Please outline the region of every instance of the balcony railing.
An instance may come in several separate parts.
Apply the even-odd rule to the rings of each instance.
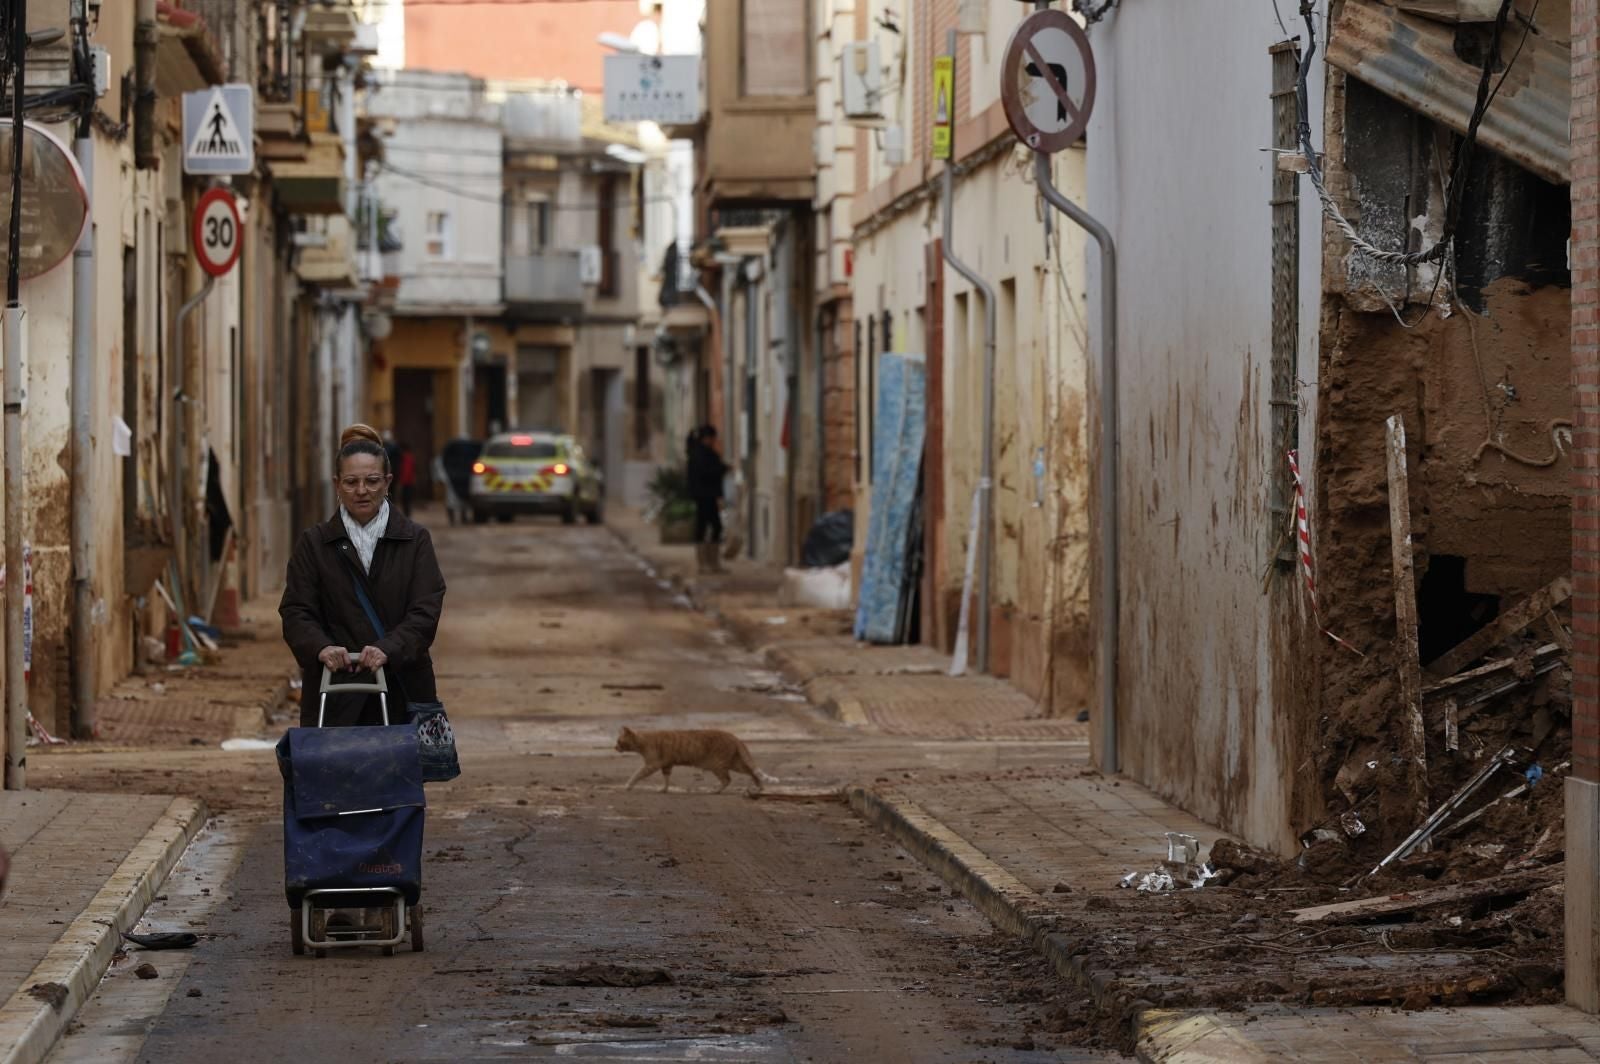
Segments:
[[[582,313],[584,299],[584,287],[581,280],[580,259],[577,250],[547,249],[524,255],[508,255],[505,260],[504,279],[504,300],[509,311],[517,316],[533,319],[557,319]]]

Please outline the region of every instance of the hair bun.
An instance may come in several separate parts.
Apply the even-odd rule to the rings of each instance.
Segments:
[[[383,442],[378,432],[366,424],[357,423],[349,426],[341,434],[339,446],[341,450],[350,443],[360,440],[367,441],[382,448]]]

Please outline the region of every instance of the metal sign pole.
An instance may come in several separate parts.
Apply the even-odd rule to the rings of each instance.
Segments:
[[[1054,187],[1049,155],[1035,154],[1036,185],[1048,203],[1092,236],[1100,250],[1101,339],[1099,503],[1099,536],[1102,546],[1099,615],[1099,660],[1100,726],[1099,763],[1103,773],[1119,772],[1117,721],[1117,684],[1119,652],[1120,594],[1118,528],[1118,452],[1119,446],[1116,330],[1118,305],[1114,240],[1110,230]]]
[[[3,315],[4,369],[5,559],[8,579],[5,589],[5,637],[6,741],[4,771],[5,790],[24,790],[26,754],[28,703],[24,656],[24,600],[26,588],[23,545],[26,520],[22,422],[25,397],[23,335],[23,308],[20,301],[20,237],[24,138],[25,55],[28,46],[26,0],[13,0],[10,49],[12,62],[11,193],[8,239],[7,299]]]

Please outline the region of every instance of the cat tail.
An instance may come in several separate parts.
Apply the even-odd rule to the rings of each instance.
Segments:
[[[738,750],[746,768],[750,775],[765,784],[775,784],[780,782],[778,778],[757,767],[747,747],[743,742],[739,741]]]

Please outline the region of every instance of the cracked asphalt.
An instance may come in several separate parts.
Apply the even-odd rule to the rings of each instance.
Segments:
[[[336,951],[324,959],[291,956],[283,888],[280,795],[270,753],[181,752],[164,763],[166,786],[204,795],[218,813],[145,917],[144,928],[200,931],[197,949],[119,958],[52,1061],[453,1061],[569,1057],[613,1061],[1007,1061],[1112,1059],[1051,1042],[1042,1018],[1069,995],[939,880],[850,813],[834,792],[844,782],[962,768],[993,769],[1047,756],[1022,744],[893,741],[852,731],[822,716],[700,615],[683,608],[607,531],[524,520],[514,525],[435,530],[449,589],[436,658],[442,694],[458,732],[464,776],[430,788],[424,866],[425,952]],[[638,758],[611,750],[620,726],[729,728],[781,782],[757,800],[694,770],[680,770],[668,795],[653,781],[623,790]],[[83,755],[63,770],[62,784],[139,783],[127,753]],[[157,977],[140,980],[132,969],[149,960]]]

